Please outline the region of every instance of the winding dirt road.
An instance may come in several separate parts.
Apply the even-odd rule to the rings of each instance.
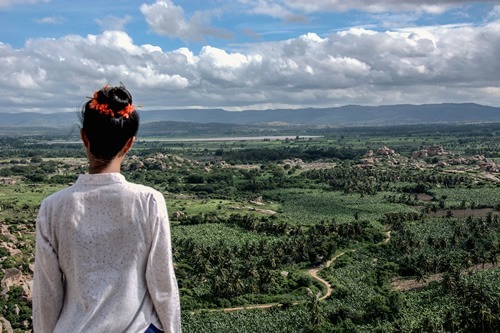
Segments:
[[[333,289],[329,283],[325,280],[318,276],[318,272],[322,269],[330,267],[334,261],[348,252],[353,252],[356,250],[350,250],[348,251],[344,251],[336,255],[331,259],[322,267],[316,268],[312,268],[308,270],[308,274],[314,279],[323,284],[326,288],[326,293],[319,298],[320,301],[324,300],[329,297],[332,293]],[[224,308],[223,311],[225,312],[229,312],[241,310],[256,309],[262,309],[269,308],[275,306],[280,306],[283,304],[277,303],[269,303],[265,304],[261,304],[236,307]],[[294,302],[293,305],[300,303],[298,302]],[[320,294],[319,292],[318,298]]]
[[[326,264],[322,267],[308,269],[308,274],[314,279],[326,287],[326,292],[320,298],[321,292],[317,293],[320,301],[327,299],[332,293],[334,291],[329,282],[320,277],[318,274],[319,271],[325,268],[329,268],[332,264],[335,261],[342,256],[349,252],[354,252],[357,250],[347,250],[339,253],[326,262]],[[262,309],[269,308],[275,306],[280,306],[283,304],[277,303],[269,303],[265,304],[261,304],[236,307],[224,308],[223,311],[228,312],[236,311],[240,310],[257,309]],[[391,237],[391,231],[385,231],[385,238],[383,242],[386,243],[390,241]],[[293,302],[294,306],[300,302]]]
[[[334,256],[331,260],[327,261],[324,267],[318,268],[313,268],[308,270],[308,274],[326,287],[327,290],[325,294],[318,299],[321,300],[319,301],[324,300],[330,296],[333,290],[333,289],[329,283],[325,280],[318,276],[318,273],[321,269],[330,267],[333,262],[348,252],[353,252],[357,250],[350,250],[348,251],[344,251]],[[383,242],[386,243],[390,241],[391,237],[391,231],[386,231],[385,234],[385,238]]]
[[[349,251],[344,251],[334,256],[331,260],[327,261],[324,267],[314,268],[312,268],[308,270],[308,274],[313,278],[322,284],[326,287],[326,293],[318,299],[321,300],[319,301],[324,300],[330,296],[333,290],[333,289],[329,283],[329,282],[318,276],[318,272],[322,269],[330,267],[335,260],[344,255],[348,252],[352,252],[356,250],[351,250]]]

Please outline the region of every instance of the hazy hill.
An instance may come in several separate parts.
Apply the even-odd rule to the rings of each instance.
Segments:
[[[352,105],[330,108],[284,109],[259,111],[251,110],[239,112],[231,112],[218,109],[166,110],[145,111],[141,112],[141,119],[143,123],[148,123],[160,121],[168,121],[200,123],[250,124],[277,123],[312,125],[377,125],[435,123],[482,122],[500,122],[500,108],[469,103],[467,104],[438,104],[414,105],[363,106]],[[36,113],[0,113],[0,125],[4,130],[8,127],[60,127],[68,128],[79,123],[77,112],[44,114]]]
[[[218,109],[202,110],[167,110],[143,112],[142,117],[145,122],[162,121],[172,121],[206,123],[212,122],[223,123],[243,124],[272,123],[276,122],[292,124],[319,125],[367,125],[400,124],[434,123],[441,122],[451,123],[462,122],[500,122],[500,108],[468,103],[470,104],[443,104],[411,105],[365,106],[352,105],[333,108],[286,109],[259,111],[230,112]]]

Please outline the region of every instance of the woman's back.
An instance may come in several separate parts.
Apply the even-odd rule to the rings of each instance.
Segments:
[[[168,216],[163,195],[152,188],[127,182],[121,174],[112,171],[80,175],[75,184],[46,198],[42,203],[37,220],[37,231],[33,305],[34,328],[36,332],[144,332],[150,324],[169,332],[180,332],[180,311],[178,290],[173,267]]]

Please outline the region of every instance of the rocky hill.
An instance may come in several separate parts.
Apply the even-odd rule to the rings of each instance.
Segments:
[[[324,108],[282,109],[260,111],[250,110],[238,112],[232,112],[219,109],[157,110],[140,112],[142,123],[149,123],[167,121],[198,123],[245,124],[257,124],[334,125],[348,126],[359,125],[383,125],[480,122],[500,122],[500,108],[469,103],[460,104],[393,105],[381,106],[367,106],[351,105],[339,107]],[[0,113],[0,127],[4,128],[35,127],[41,127],[70,128],[79,124],[77,112],[44,114],[36,113]]]

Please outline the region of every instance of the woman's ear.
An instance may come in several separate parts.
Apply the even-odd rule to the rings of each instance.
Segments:
[[[136,137],[134,136],[128,140],[120,152],[119,155],[124,156],[132,147]]]
[[[85,132],[83,128],[81,128],[80,131],[81,138],[85,148],[87,149],[89,148],[89,144],[90,144]]]

